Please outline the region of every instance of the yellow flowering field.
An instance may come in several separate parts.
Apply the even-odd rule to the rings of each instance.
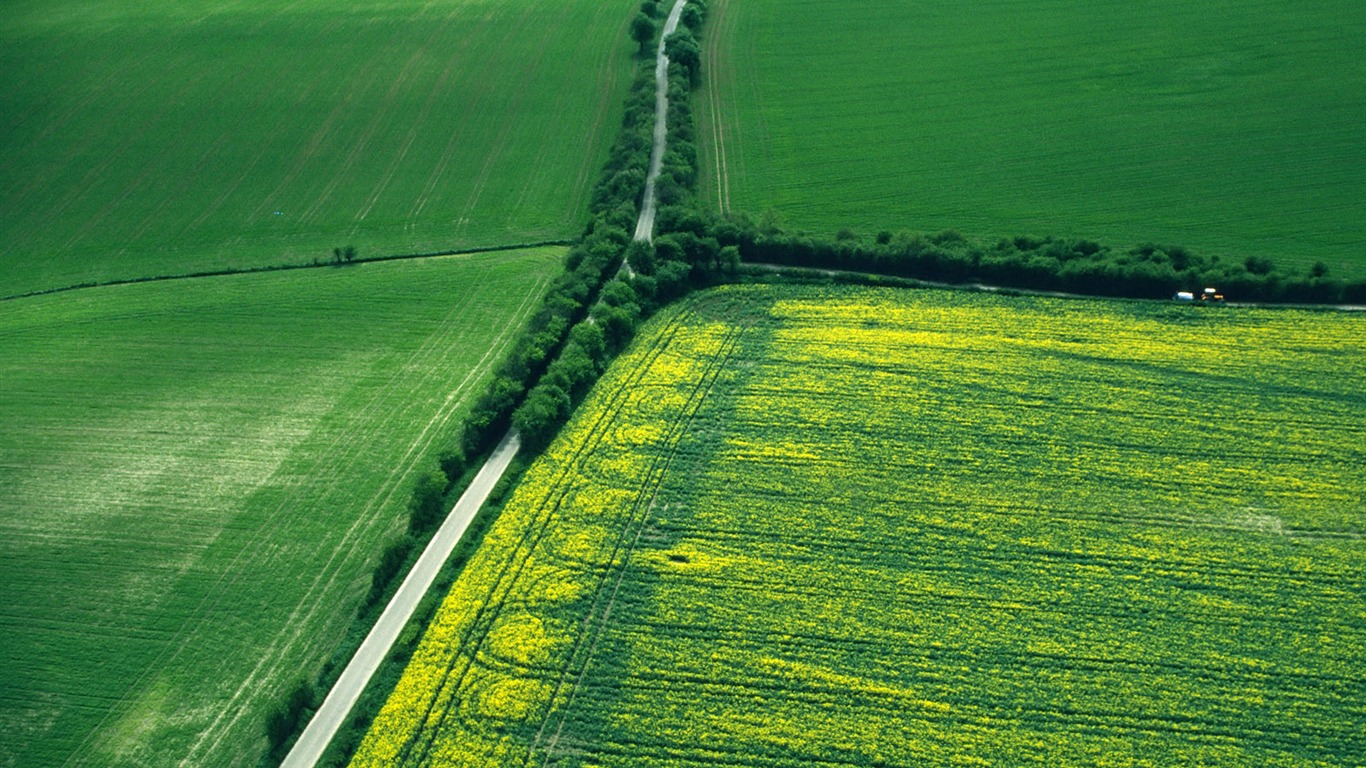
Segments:
[[[646,326],[546,455],[534,465],[449,596],[353,762],[359,766],[509,766],[1248,765],[1357,765],[1366,750],[1366,318],[1343,314],[1067,300],[848,287],[743,286],[712,291],[679,303]]]

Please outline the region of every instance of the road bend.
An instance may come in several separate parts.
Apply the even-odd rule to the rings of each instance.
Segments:
[[[281,768],[313,768],[350,712],[358,698],[384,659],[440,570],[520,448],[520,439],[515,431],[509,431],[460,497],[403,582],[283,762]]]
[[[665,53],[665,43],[668,37],[676,31],[686,0],[676,0],[662,30],[658,47],[655,77],[656,81],[656,99],[652,149],[643,202],[634,235],[636,241],[652,241],[655,217],[657,208],[656,183],[661,171],[667,136],[668,84],[668,70],[669,60]]]

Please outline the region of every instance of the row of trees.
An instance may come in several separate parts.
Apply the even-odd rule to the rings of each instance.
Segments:
[[[972,240],[952,231],[931,235],[884,231],[867,241],[846,230],[831,239],[787,232],[775,224],[742,215],[720,216],[700,211],[693,197],[698,167],[690,94],[700,81],[703,63],[698,42],[706,6],[691,0],[682,15],[682,27],[664,42],[670,60],[668,141],[657,189],[660,205],[653,242],[633,242],[630,237],[642,201],[653,135],[654,83],[650,66],[639,67],[626,106],[621,131],[590,197],[590,219],[581,241],[568,252],[564,269],[526,329],[464,421],[458,441],[440,456],[440,472],[428,472],[414,486],[407,532],[383,552],[363,611],[373,607],[441,519],[449,489],[467,475],[472,461],[490,450],[509,427],[517,428],[527,448],[538,450],[555,435],[609,364],[627,346],[639,324],[659,308],[693,290],[735,279],[741,261],[852,270],[955,283],[978,281],[1008,286],[1110,296],[1167,297],[1177,290],[1217,284],[1232,298],[1263,301],[1366,302],[1366,281],[1346,283],[1332,279],[1321,264],[1301,276],[1283,272],[1267,259],[1250,258],[1238,263],[1200,256],[1180,247],[1147,245],[1121,251],[1087,240],[1020,237],[989,242]],[[299,723],[308,691],[296,688],[267,724],[273,744],[280,744]],[[664,7],[660,0],[646,0],[630,31],[643,54],[653,46]]]
[[[732,279],[738,270],[741,254],[737,247],[724,245],[707,233],[708,221],[696,211],[692,193],[697,177],[697,158],[691,109],[691,91],[700,80],[700,49],[695,40],[703,22],[705,6],[691,0],[682,15],[682,27],[665,41],[666,55],[670,56],[669,85],[668,138],[656,189],[660,205],[653,242],[635,241],[628,244],[622,255],[629,268],[620,271],[603,289],[589,316],[571,331],[567,344],[515,413],[512,422],[528,446],[540,448],[552,438],[613,359],[630,341],[640,323],[662,306],[696,288]],[[628,116],[624,155],[609,162],[609,168],[641,168],[640,161],[648,162],[653,126],[653,93],[648,103],[632,104],[631,109],[649,110],[649,118],[635,121]],[[626,206],[611,209],[637,216],[640,203],[639,194]],[[639,193],[643,194],[644,174],[639,176]],[[616,193],[615,185],[604,192]]]
[[[417,477],[409,502],[407,531],[384,549],[372,575],[370,589],[357,614],[363,616],[374,610],[388,595],[395,579],[411,563],[442,520],[452,491],[469,473],[475,460],[490,451],[513,424],[513,416],[520,406],[528,413],[549,409],[558,420],[568,415],[559,402],[546,403],[552,389],[533,390],[538,381],[553,381],[564,391],[581,397],[589,383],[583,372],[591,368],[594,380],[605,364],[607,352],[618,352],[633,329],[637,316],[627,309],[610,310],[600,298],[604,285],[624,262],[643,192],[652,139],[654,100],[653,78],[642,67],[631,89],[621,132],[591,193],[590,218],[581,240],[568,251],[563,269],[481,396],[475,401],[458,431],[459,438],[439,456],[439,466]],[[291,737],[305,724],[315,688],[301,684],[290,689],[284,701],[270,712],[265,725],[272,758],[278,758]],[[334,258],[339,264],[356,259],[354,247],[334,249]],[[585,323],[590,307],[595,307],[593,323]],[[331,680],[321,680],[317,690],[325,690]]]
[[[711,219],[706,232],[723,244],[736,246],[746,261],[796,266],[854,270],[951,283],[983,282],[1002,286],[1112,297],[1167,298],[1179,290],[1197,290],[1205,286],[1216,286],[1232,300],[1309,303],[1357,303],[1366,301],[1366,280],[1345,281],[1332,278],[1322,262],[1299,274],[1280,269],[1269,259],[1256,256],[1237,261],[1202,255],[1180,246],[1145,244],[1124,250],[1082,239],[1019,237],[989,241],[972,240],[952,230],[935,234],[880,232],[871,243],[845,232],[831,239],[788,233],[739,214]]]
[[[588,318],[571,333],[567,344],[511,419],[528,444],[540,448],[555,434],[613,358],[629,341],[639,323],[659,308],[697,288],[733,280],[742,261],[857,271],[952,283],[983,282],[1002,286],[1118,297],[1167,298],[1175,292],[1215,285],[1235,300],[1325,302],[1366,302],[1366,281],[1344,282],[1331,279],[1322,263],[1300,276],[1279,270],[1265,257],[1236,262],[1201,256],[1179,246],[1142,245],[1123,251],[1090,240],[1019,237],[990,242],[973,240],[951,230],[932,235],[884,231],[868,242],[847,230],[830,239],[790,233],[773,224],[742,215],[719,216],[701,211],[693,198],[698,166],[690,95],[700,80],[702,62],[697,41],[706,7],[690,1],[682,27],[664,43],[670,63],[668,142],[657,187],[660,204],[653,243],[633,242],[624,250],[629,269],[607,284]],[[605,211],[608,197],[620,203],[618,226],[626,228],[640,206],[637,195],[628,207],[623,189],[642,190],[649,143],[648,103],[641,98],[628,121],[625,144],[638,155],[629,163],[615,157],[608,169],[616,169],[603,190]],[[652,23],[658,15],[658,3],[647,2],[641,13]]]
[[[661,20],[669,10],[667,3],[662,3],[658,0],[643,0],[640,10],[630,25],[631,38],[639,45],[638,52],[642,57],[648,56],[662,26]],[[697,55],[689,60],[694,64],[700,63],[700,48],[696,43],[696,36],[700,34],[705,12],[705,5],[697,0],[693,0],[681,12],[680,21],[687,34],[680,37],[681,30],[672,35],[668,45],[691,44]],[[680,61],[672,52],[666,49],[666,53],[672,62]],[[696,69],[693,65],[692,70],[695,76]]]

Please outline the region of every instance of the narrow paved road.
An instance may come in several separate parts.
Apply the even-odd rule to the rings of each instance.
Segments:
[[[520,438],[511,430],[503,439],[457,502],[408,575],[282,764],[282,768],[312,768],[349,714],[357,699],[385,657],[420,601],[494,487],[501,478],[520,448]]]
[[[657,211],[656,184],[660,172],[667,138],[668,82],[668,70],[669,60],[664,52],[666,40],[677,28],[686,0],[676,0],[661,32],[657,55],[656,74],[656,104],[652,151],[646,182],[645,193],[633,240],[652,241],[655,216]]]

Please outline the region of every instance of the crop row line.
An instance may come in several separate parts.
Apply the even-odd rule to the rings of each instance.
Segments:
[[[452,652],[439,684],[435,686],[419,718],[421,725],[406,741],[396,757],[399,764],[424,765],[445,721],[455,707],[442,707],[434,722],[431,716],[440,701],[452,699],[462,687],[496,619],[509,599],[522,572],[571,488],[566,479],[573,475],[586,456],[600,443],[617,414],[624,406],[631,387],[623,386],[615,390],[607,406],[599,411],[590,428],[588,437],[576,446],[573,454],[560,469],[555,480],[546,490],[532,520],[520,533],[516,543],[507,549],[507,556],[488,592],[489,598],[478,605],[469,626]],[[650,369],[647,362],[634,371],[632,382],[638,383]],[[664,343],[657,343],[646,355],[646,361],[653,360],[663,351]],[[668,331],[666,342],[681,325],[677,322]]]
[[[610,575],[605,571],[596,588],[592,605],[576,639],[576,650],[591,635],[584,657],[576,672],[566,668],[566,673],[572,676],[559,724],[545,749],[545,759],[541,768],[546,768],[552,759],[579,686],[586,674],[599,641],[609,622],[611,613],[642,531],[655,503],[660,485],[672,465],[676,447],[738,345],[743,331],[738,325],[728,327],[727,334],[716,354],[711,356],[684,404],[679,409],[679,415],[672,422],[635,497],[630,515],[608,563],[621,562],[611,596],[599,615],[596,609],[598,598]],[[528,761],[539,745],[552,716],[548,713],[528,753]],[[634,523],[635,531],[623,554],[618,557],[623,541]],[[563,677],[550,701],[556,702],[565,683]],[[571,668],[576,654],[571,654]]]

